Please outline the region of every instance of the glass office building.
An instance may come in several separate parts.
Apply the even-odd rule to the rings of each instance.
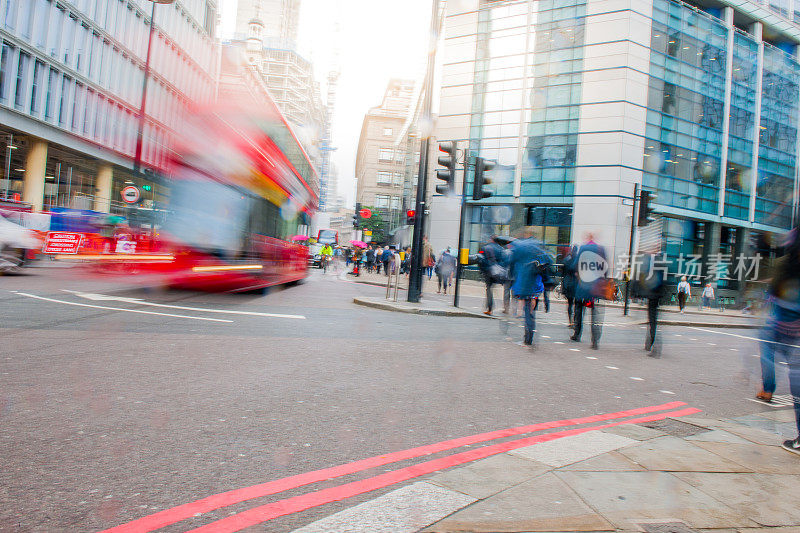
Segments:
[[[441,51],[442,78],[436,140],[453,140],[466,151],[468,162],[477,156],[495,160],[491,198],[471,203],[469,235],[473,247],[490,232],[513,232],[523,225],[532,225],[554,252],[590,231],[619,257],[628,253],[633,192],[636,184],[657,195],[653,206],[665,219],[663,235],[667,253],[675,260],[682,252],[710,256],[742,252],[757,233],[773,237],[790,229],[797,219],[798,79],[797,45],[800,41],[800,2],[734,2],[698,0],[694,5],[673,0],[451,0],[446,7]],[[431,232],[445,238],[432,209]],[[472,167],[466,166],[467,195],[471,195]],[[499,219],[492,205],[510,205]],[[557,224],[545,225],[550,209]],[[451,223],[447,231],[456,235],[457,226]]]
[[[31,204],[38,210],[59,205],[108,211],[120,202],[119,191],[126,182],[141,183],[145,178],[131,173],[136,145],[139,112],[153,3],[147,0],[0,0],[0,36],[2,47],[0,58],[0,197],[15,198]],[[216,0],[178,0],[171,5],[156,5],[142,151],[143,168],[158,172],[167,161],[171,132],[178,127],[182,110],[191,102],[211,102],[214,96],[217,62],[215,27],[217,16]]]

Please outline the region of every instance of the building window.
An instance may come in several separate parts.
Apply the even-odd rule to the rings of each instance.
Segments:
[[[12,58],[14,54],[14,48],[3,42],[2,51],[0,54],[0,102],[4,102],[8,101],[10,90],[10,85],[11,77],[10,73]]]
[[[61,95],[59,107],[59,126],[65,126],[68,120],[69,108],[69,100],[71,89],[71,78],[65,76],[62,78],[61,91]]]
[[[392,128],[383,128],[383,135],[386,136],[390,136],[394,133],[393,132]]]
[[[377,171],[377,184],[382,185],[390,185],[391,183],[392,173],[388,171]]]
[[[384,161],[392,161],[394,156],[394,150],[390,148],[381,148],[379,151],[379,160]]]
[[[57,88],[58,71],[51,68],[48,75],[48,82],[46,99],[45,104],[45,120],[52,120],[55,108],[55,95]]]
[[[27,82],[28,68],[31,56],[24,52],[20,51],[19,58],[15,91],[15,107],[21,110],[24,106],[27,92],[25,89],[26,82]]]
[[[375,206],[379,208],[388,208],[389,206],[390,200],[390,196],[388,195],[376,195],[375,198]]]
[[[31,90],[30,114],[35,115],[39,113],[41,92],[43,87],[43,79],[46,68],[43,62],[36,60],[34,66],[33,80]]]
[[[48,23],[49,23],[49,15],[52,7],[50,1],[51,0],[37,0],[37,10],[35,26],[35,44],[40,48],[44,48],[46,44]]]
[[[5,24],[7,28],[14,29],[15,25],[16,17],[18,9],[17,0],[7,0],[5,14]]]
[[[404,181],[404,177],[402,173],[395,172],[394,175],[394,185],[398,186],[402,186]]]
[[[400,207],[400,197],[396,196],[392,196],[391,199],[391,208],[394,209],[399,209]]]

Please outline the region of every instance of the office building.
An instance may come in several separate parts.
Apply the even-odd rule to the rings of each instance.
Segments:
[[[131,172],[137,143],[138,120],[153,3],[146,0],[80,0],[68,3],[50,0],[0,0],[2,52],[0,59],[0,161],[4,178],[0,182],[0,196],[22,200],[37,210],[60,206],[91,208],[104,212],[121,210],[120,191],[126,184],[144,185],[150,178]],[[214,98],[217,59],[215,35],[216,0],[177,0],[173,5],[156,5],[142,152],[142,169],[158,173],[167,163],[171,133],[180,126],[179,117],[188,104],[211,102]],[[149,202],[159,198],[164,189],[152,182]]]
[[[356,202],[379,210],[389,225],[387,232],[401,224],[406,164],[406,151],[401,141],[405,140],[402,136],[414,95],[414,82],[407,80],[393,79],[389,83],[380,106],[371,108],[364,118],[356,154],[355,173],[357,184]]]
[[[554,253],[591,232],[619,258],[628,252],[634,185],[658,195],[653,206],[663,219],[663,241],[675,273],[680,255],[710,257],[740,254],[757,235],[774,238],[788,230],[797,218],[797,148],[800,68],[797,61],[797,45],[800,41],[800,3],[778,0],[769,2],[716,0],[566,0],[452,0],[447,3],[442,54],[443,70],[436,138],[457,141],[472,163],[477,155],[496,161],[492,197],[472,204],[468,218],[471,248],[492,231],[510,232],[531,225]],[[435,209],[430,224],[457,235],[457,220],[435,220]],[[467,193],[471,193],[472,167],[467,168]]]
[[[246,40],[250,35],[250,25],[252,20],[260,20],[263,29],[261,37],[265,46],[269,48],[296,48],[299,24],[300,0],[238,0],[234,40]]]

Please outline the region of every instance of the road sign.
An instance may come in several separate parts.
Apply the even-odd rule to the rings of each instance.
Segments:
[[[371,210],[367,209],[368,208],[364,208],[358,211],[361,218],[368,219],[370,218],[372,214]]]
[[[373,235],[372,234],[372,230],[364,230],[364,235],[369,236]]]
[[[140,198],[140,192],[138,188],[134,186],[125,186],[121,191],[121,195],[124,202],[131,204],[136,203]]]
[[[77,254],[81,243],[83,239],[82,233],[64,232],[48,232],[43,249],[43,253],[50,254]]]

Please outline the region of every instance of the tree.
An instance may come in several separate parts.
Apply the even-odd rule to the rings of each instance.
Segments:
[[[387,223],[383,218],[382,213],[375,207],[362,205],[362,209],[364,208],[369,209],[372,213],[369,219],[360,218],[360,225],[361,229],[372,231],[372,241],[381,243],[387,241]]]

